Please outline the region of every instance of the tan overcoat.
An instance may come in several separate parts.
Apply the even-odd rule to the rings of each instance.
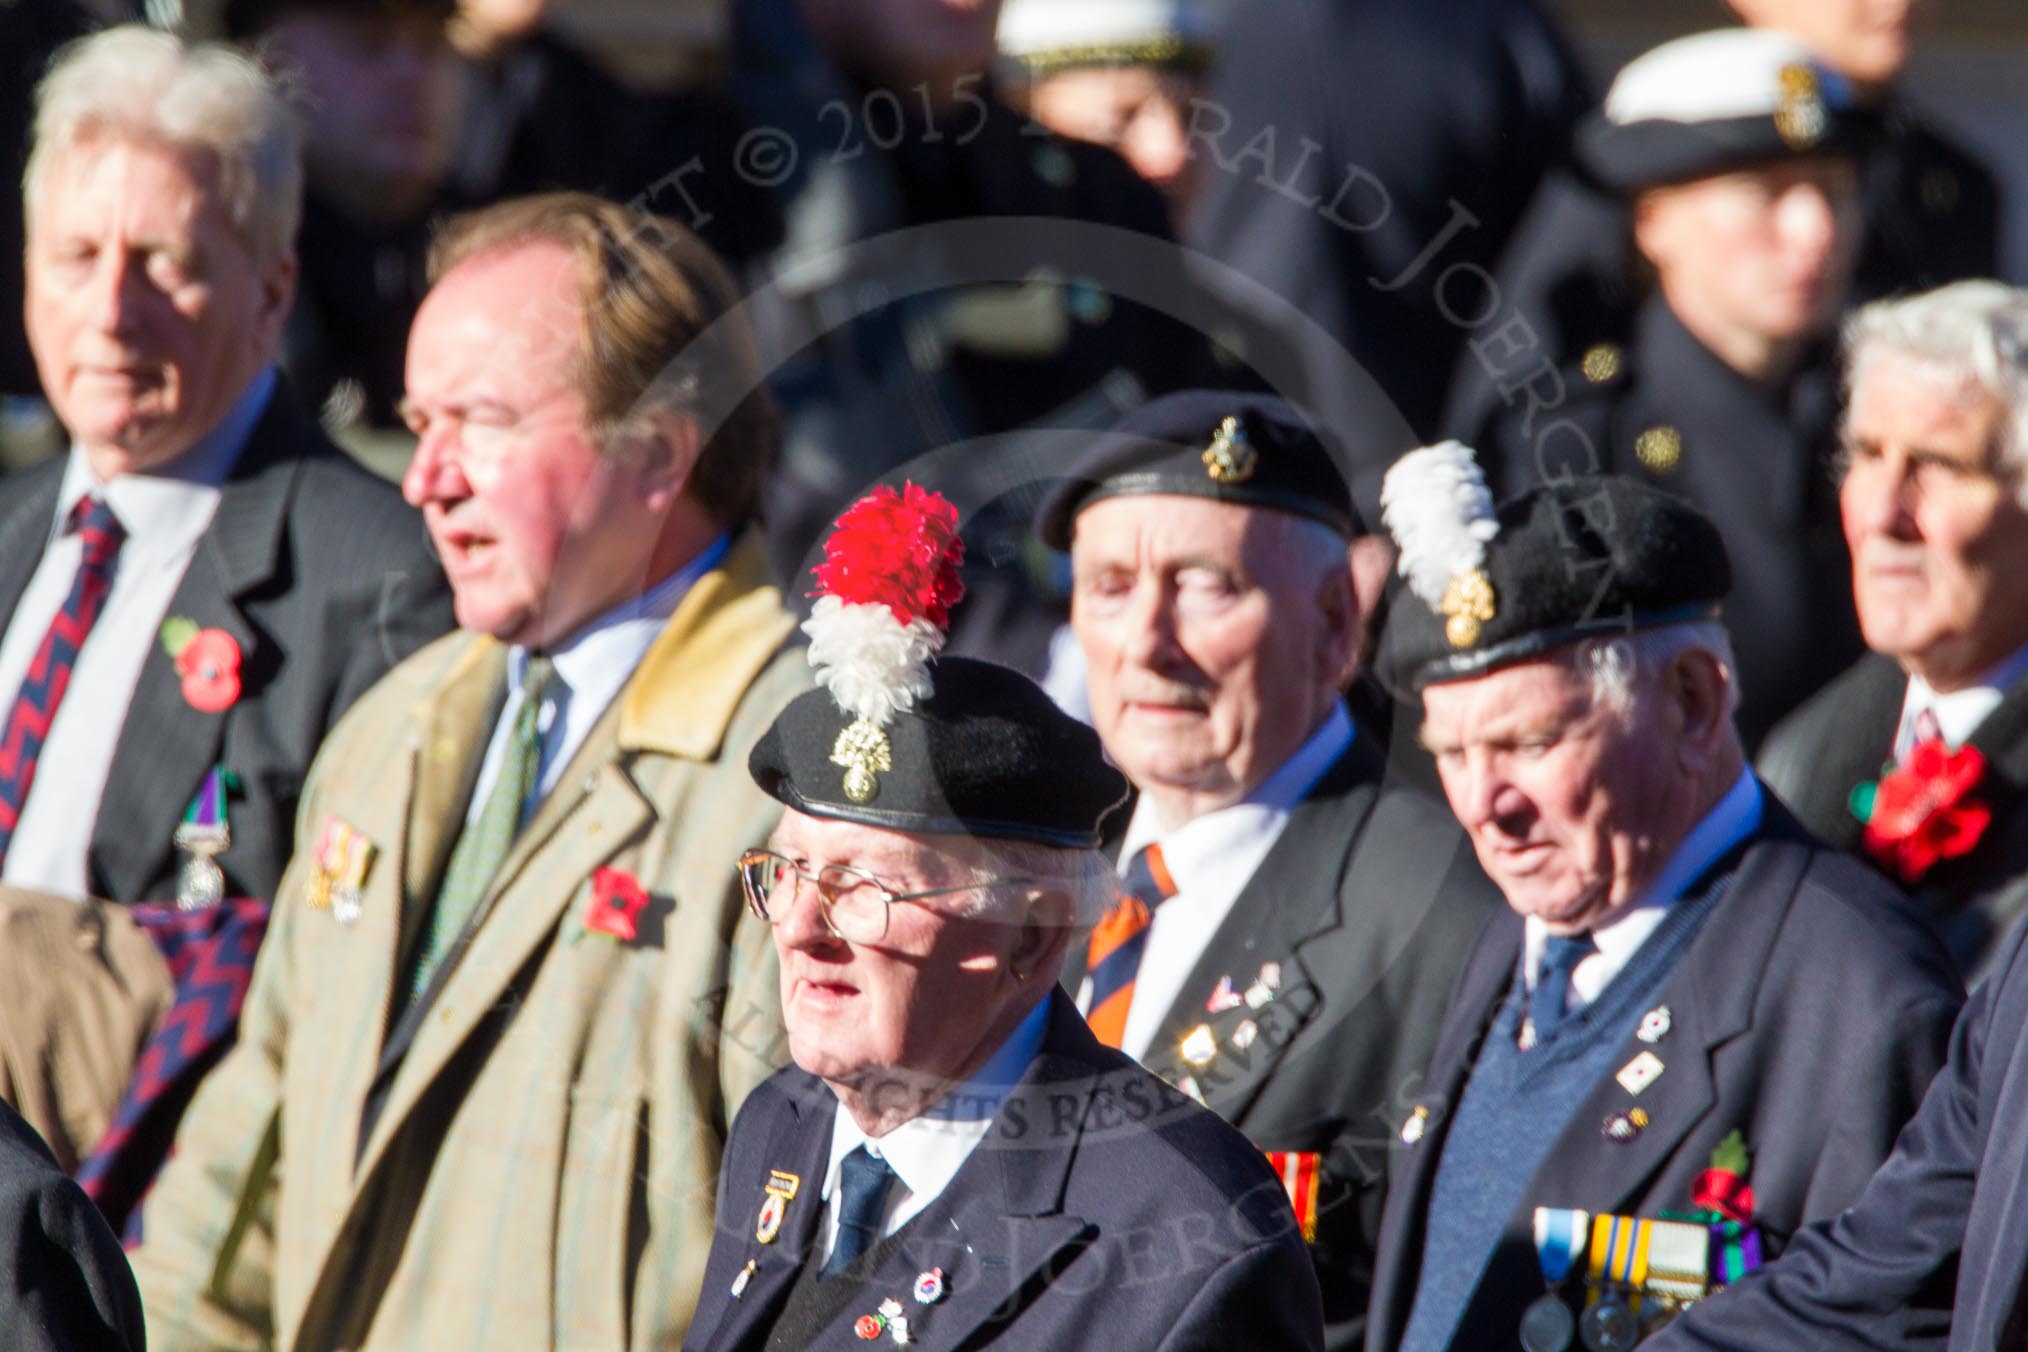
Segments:
[[[199,1092],[144,1214],[144,1243],[134,1256],[155,1349],[650,1349],[681,1344],[710,1246],[713,1196],[726,1124],[747,1092],[784,1060],[774,958],[765,927],[742,914],[733,864],[740,849],[764,840],[780,810],[748,778],[748,747],[809,680],[801,652],[782,647],[794,627],[752,534],[695,586],[519,837],[482,903],[485,918],[406,1053],[392,1068],[381,1065],[401,947],[433,897],[505,691],[505,648],[487,637],[454,634],[404,662],[354,706],[318,755],[300,812],[297,845],[248,997],[239,1042]],[[353,924],[319,900],[317,845],[334,819],[375,847]],[[584,927],[594,872],[606,866],[633,874],[651,896],[632,943]],[[362,1140],[361,1113],[377,1075],[384,1076],[382,1111]]]

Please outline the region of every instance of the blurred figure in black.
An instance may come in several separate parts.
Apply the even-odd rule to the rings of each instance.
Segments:
[[[1791,33],[1847,81],[1876,124],[1861,176],[1862,241],[1854,286],[1854,301],[1934,288],[1952,280],[1995,275],[1999,267],[2001,207],[1998,184],[1985,166],[1924,119],[1896,85],[1910,58],[1917,21],[1926,7],[1917,0],[1726,0],[1747,25]],[[1591,344],[1624,339],[1646,286],[1645,269],[1634,250],[1624,200],[1576,166],[1552,178],[1521,225],[1497,273],[1505,302],[1533,331],[1536,343],[1558,363],[1574,359]],[[1469,354],[1458,365],[1444,422],[1460,435],[1480,425],[1509,393]]]
[[[1087,0],[1008,0],[998,29],[1001,52],[1020,68],[1021,86],[1009,92],[1034,120],[1059,133],[1116,149],[1141,176],[1162,189],[1179,224],[1204,178],[1205,166],[1191,161],[1186,134],[1193,98],[1199,94],[1216,52],[1222,7],[1216,0],[1147,0],[1143,3],[1091,3]]]
[[[1202,349],[1189,324],[1176,324],[1115,294],[1126,287],[1180,305],[1185,287],[1159,193],[1110,150],[1053,134],[1008,109],[992,82],[999,0],[740,0],[734,11],[734,88],[750,125],[734,159],[740,177],[769,186],[781,216],[779,245],[752,270],[765,359],[786,417],[783,464],[768,499],[772,553],[795,598],[814,543],[840,507],[881,477],[906,475],[949,495],[966,514],[970,600],[955,618],[954,649],[987,653],[1037,674],[1062,607],[1042,602],[1052,565],[1027,528],[1044,479],[1072,455],[1083,438],[1008,439],[1004,435],[1038,422],[1060,429],[1109,425],[1124,406],[1186,381]]]
[[[88,16],[70,0],[14,0],[0,4],[0,398],[38,395],[39,385],[23,327],[23,213],[20,193],[32,110],[32,93],[58,47],[89,30]]]
[[[301,398],[332,428],[396,426],[408,327],[426,286],[424,256],[432,223],[445,207],[456,132],[456,91],[451,47],[445,30],[453,0],[228,0],[222,14],[227,38],[250,46],[289,80],[303,106],[306,185],[298,298],[284,342],[284,363]]]
[[[1536,0],[1249,0],[1233,13],[1209,96],[1193,105],[1189,149],[1208,179],[1190,237],[1194,245],[1302,309],[1376,381],[1409,425],[1402,451],[1434,433],[1451,365],[1486,298],[1492,267],[1546,169],[1566,157],[1571,131],[1593,97],[1564,41]],[[1371,415],[1332,406],[1347,390],[1343,379],[1321,379],[1311,403],[1327,425],[1358,425]],[[1382,465],[1361,468],[1353,486],[1363,510],[1374,510]]]
[[[1860,653],[1846,553],[1830,476],[1839,388],[1829,333],[1847,298],[1858,241],[1858,161],[1869,125],[1843,80],[1788,34],[1732,28],[1672,41],[1629,64],[1579,132],[1579,153],[1598,180],[1613,185],[1628,205],[1636,248],[1656,278],[1624,344],[1594,340],[1578,360],[1559,368],[1530,338],[1525,322],[1503,313],[1468,345],[1513,401],[1468,435],[1485,455],[1498,497],[1538,484],[1592,471],[1636,475],[1693,501],[1718,524],[1736,566],[1725,618],[1739,659],[1737,722],[1747,746]]]

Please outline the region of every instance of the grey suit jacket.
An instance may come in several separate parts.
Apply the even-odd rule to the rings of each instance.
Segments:
[[[241,697],[222,713],[203,713],[186,703],[170,654],[157,642],[145,662],[118,742],[87,855],[90,892],[125,904],[174,897],[180,859],[173,833],[209,769],[220,764],[237,775],[240,787],[229,802],[232,843],[218,858],[229,894],[272,899],[291,850],[296,805],[311,757],[344,710],[389,667],[453,625],[448,589],[418,515],[394,488],[351,462],[299,410],[287,384],[279,382],[225,483],[218,508],[166,612],[229,633],[242,651]],[[65,471],[61,457],[0,481],[0,613],[11,617],[39,560]]]
[[[1734,857],[1731,881],[1655,1002],[1672,1011],[1669,1032],[1651,1047],[1628,1026],[1614,1068],[1647,1050],[1660,1055],[1665,1072],[1634,1097],[1610,1074],[1586,1096],[1537,1168],[1460,1325],[1452,1349],[1512,1349],[1521,1310],[1544,1291],[1531,1233],[1538,1204],[1644,1217],[1691,1207],[1691,1186],[1725,1136],[1739,1129],[1750,1152],[1756,1221],[1766,1250],[1775,1253],[1796,1229],[1852,1203],[1883,1159],[1940,1065],[1962,991],[1934,932],[1905,898],[1876,874],[1812,839],[1779,803],[1768,801],[1761,828]],[[1524,933],[1520,918],[1509,913],[1486,929],[1461,974],[1429,1073],[1426,1124],[1419,1138],[1395,1145],[1403,1160],[1387,1202],[1366,1345],[1374,1352],[1398,1346],[1417,1290],[1430,1195],[1451,1119],[1490,1023],[1513,983]],[[1607,1116],[1639,1104],[1651,1124],[1632,1141],[1609,1140],[1600,1128]]]

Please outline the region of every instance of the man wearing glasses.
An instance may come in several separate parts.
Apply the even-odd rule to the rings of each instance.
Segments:
[[[850,1346],[855,1339],[937,1347],[1318,1349],[1322,1335],[1319,1286],[1279,1180],[1241,1134],[1096,1039],[1056,981],[1065,954],[1109,904],[1116,884],[1097,847],[1100,820],[1126,796],[1126,780],[1106,764],[1096,736],[1015,671],[964,658],[926,659],[941,643],[941,626],[883,578],[834,563],[854,553],[855,507],[834,536],[810,633],[821,690],[797,698],[756,745],[749,764],[756,783],[788,808],[767,844],[739,861],[749,907],[772,926],[793,1061],[749,1098],[728,1141],[714,1245],[687,1346],[695,1352]],[[951,539],[913,527],[957,518],[929,494],[874,496],[895,535],[861,558],[952,560]],[[880,662],[906,636],[919,637],[917,661]]]

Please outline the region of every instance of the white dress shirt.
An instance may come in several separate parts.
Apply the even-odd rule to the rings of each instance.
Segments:
[[[984,1139],[1004,1102],[1039,1051],[1047,1023],[1049,1000],[1043,999],[976,1073],[947,1093],[936,1105],[876,1140],[867,1137],[853,1117],[841,1106],[835,1115],[830,1154],[819,1197],[825,1205],[821,1243],[811,1258],[820,1264],[828,1258],[838,1233],[837,1199],[842,1162],[852,1150],[864,1144],[871,1155],[884,1160],[897,1177],[887,1197],[882,1236],[892,1235],[939,1197],[976,1146]]]
[[[172,600],[218,507],[222,486],[276,385],[272,368],[259,374],[214,429],[168,464],[100,484],[81,446],[72,445],[44,550],[0,641],[0,719],[10,712],[42,639],[68,597],[83,555],[81,537],[63,530],[75,505],[90,494],[101,495],[125,531],[107,596],[72,669],[71,679],[38,757],[35,775],[0,873],[5,882],[80,898],[89,893],[87,854],[117,746],[145,662],[157,643]],[[201,625],[215,617],[189,616]]]
[[[593,726],[629,679],[695,582],[722,561],[729,550],[730,537],[722,534],[709,548],[661,583],[599,616],[549,651],[555,667],[536,721],[543,740],[534,790],[523,815],[548,795]],[[468,826],[483,810],[497,776],[521,704],[520,687],[531,654],[518,644],[508,654],[508,696],[487,746],[465,820]]]
[[[1683,840],[1648,887],[1641,900],[1615,920],[1591,931],[1597,951],[1583,958],[1572,971],[1565,1010],[1572,1014],[1592,1004],[1626,965],[1666,915],[1667,907],[1720,859],[1758,828],[1763,814],[1763,790],[1752,772],[1747,769],[1701,822]],[[1534,989],[1548,935],[1545,925],[1532,915],[1524,920],[1523,972],[1527,989]]]
[[[1922,676],[1910,676],[1892,753],[1897,762],[1904,760],[1915,742],[1915,720],[1924,709],[1934,713],[1944,740],[1953,750],[1961,746],[2004,699],[2007,690],[2028,675],[2028,646],[2017,651],[1964,689],[1945,694],[1937,693]]]
[[[1119,856],[1123,870],[1146,845],[1160,843],[1164,862],[1179,891],[1155,909],[1122,1036],[1123,1051],[1142,1059],[1170,1008],[1245,887],[1284,829],[1292,811],[1350,746],[1355,735],[1352,721],[1341,702],[1302,746],[1244,802],[1199,816],[1175,830],[1164,831],[1151,799],[1144,793],[1137,803]],[[1078,995],[1080,1008],[1089,1012],[1089,980]]]

